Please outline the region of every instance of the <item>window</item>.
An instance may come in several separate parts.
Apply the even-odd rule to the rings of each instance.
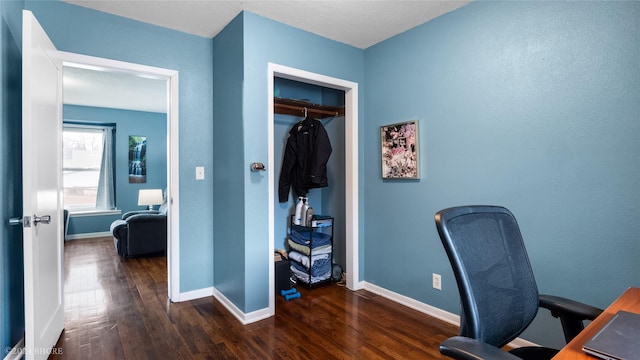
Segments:
[[[115,208],[113,178],[113,152],[112,139],[113,127],[107,126],[92,126],[70,125],[64,124],[63,129],[63,192],[65,208],[72,210],[106,210]]]

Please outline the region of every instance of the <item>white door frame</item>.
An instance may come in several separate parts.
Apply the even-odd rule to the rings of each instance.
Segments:
[[[270,169],[268,176],[269,226],[269,291],[270,295],[269,306],[269,311],[271,315],[275,314],[275,287],[274,280],[275,274],[273,258],[275,244],[275,217],[274,213],[275,199],[274,142],[274,78],[278,77],[301,82],[345,91],[345,186],[346,270],[347,288],[351,290],[361,289],[362,285],[359,281],[359,245],[358,168],[358,83],[344,80],[276,64],[268,63],[268,162],[267,169]]]
[[[169,208],[167,225],[168,237],[167,253],[168,275],[168,295],[170,300],[174,302],[180,301],[180,279],[179,246],[180,242],[179,233],[179,162],[178,89],[178,71],[125,62],[91,56],[59,51],[64,66],[78,67],[99,70],[120,72],[140,75],[161,80],[167,80],[167,131],[168,137],[167,142],[167,157],[168,161],[167,172],[167,196]]]

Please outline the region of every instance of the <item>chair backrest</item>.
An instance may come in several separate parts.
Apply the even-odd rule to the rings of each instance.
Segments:
[[[441,210],[435,216],[437,229],[453,269],[459,290],[461,303],[461,320],[460,335],[473,338],[495,346],[502,347],[517,337],[531,323],[537,312],[539,303],[537,287],[518,225],[512,213],[503,207],[489,206],[465,206]]]

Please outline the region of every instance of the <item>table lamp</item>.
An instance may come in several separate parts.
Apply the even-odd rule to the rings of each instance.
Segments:
[[[161,189],[139,189],[138,206],[148,206],[148,210],[153,210],[153,205],[159,205],[163,203],[163,195]]]

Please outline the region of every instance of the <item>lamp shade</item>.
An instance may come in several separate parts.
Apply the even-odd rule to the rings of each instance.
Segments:
[[[163,200],[163,195],[161,189],[139,189],[138,206],[149,206],[162,204]]]

